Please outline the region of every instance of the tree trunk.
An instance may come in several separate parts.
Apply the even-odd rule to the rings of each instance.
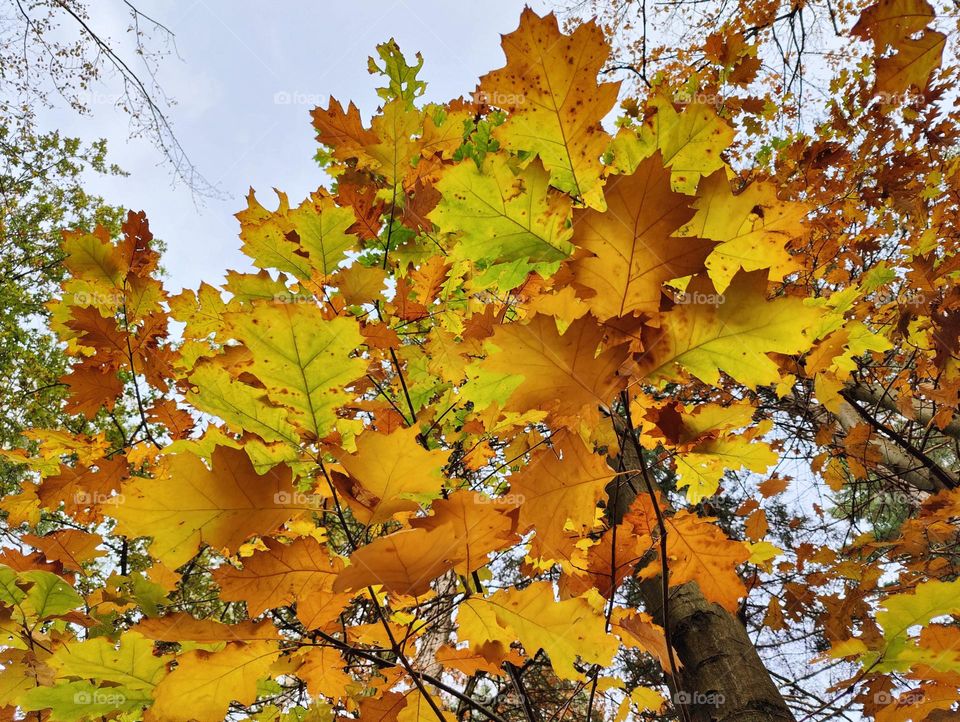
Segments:
[[[673,690],[675,703],[683,705],[690,722],[794,722],[794,717],[763,664],[742,623],[724,608],[705,599],[695,581],[670,588],[667,619],[664,619],[662,583],[659,576],[641,583],[640,589],[645,608],[670,634],[670,640],[679,660],[678,689]],[[634,493],[630,486],[617,479],[608,489],[608,498],[613,502],[609,508],[613,523],[618,523],[633,500]],[[642,468],[635,449],[631,444],[624,442],[620,458],[614,461],[620,469],[636,472],[632,486],[643,485]]]
[[[759,657],[744,627],[736,617],[718,605],[707,600],[693,581],[670,589],[668,620],[663,619],[661,580],[656,578],[641,584],[641,593],[647,610],[660,625],[669,625],[671,641],[682,667],[679,671],[679,689],[674,692],[674,702],[684,704],[691,722],[793,722],[794,718]]]

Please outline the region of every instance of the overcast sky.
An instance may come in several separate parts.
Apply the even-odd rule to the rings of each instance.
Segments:
[[[155,235],[168,243],[165,259],[170,290],[197,286],[201,280],[218,283],[226,270],[250,268],[239,251],[238,224],[233,214],[243,208],[248,187],[253,187],[264,206],[274,207],[273,187],[286,191],[294,204],[326,181],[313,159],[316,147],[308,110],[330,97],[357,102],[366,121],[377,105],[376,79],[367,73],[367,59],[377,44],[394,36],[409,59],[419,50],[427,61],[420,77],[428,82],[426,101],[444,101],[472,91],[480,75],[504,64],[499,35],[515,30],[525,3],[542,13],[549,9],[549,2],[510,0],[455,2],[451,0],[350,0],[343,2],[288,0],[271,4],[249,0],[139,0],[134,4],[176,33],[176,52],[161,62],[159,80],[165,91],[179,102],[170,113],[178,138],[203,175],[222,190],[225,200],[209,200],[199,209],[188,187],[171,185],[171,173],[154,147],[144,140],[128,140],[128,118],[112,102],[120,86],[108,81],[92,95],[93,115],[80,118],[66,111],[49,114],[44,121],[68,135],[107,139],[112,160],[131,174],[125,178],[91,178],[89,188],[113,204],[147,212]],[[130,18],[122,1],[96,0],[91,5],[94,30],[122,41]]]

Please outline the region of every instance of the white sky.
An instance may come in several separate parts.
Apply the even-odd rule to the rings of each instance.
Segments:
[[[366,122],[377,105],[376,79],[367,73],[367,59],[377,44],[394,36],[409,59],[420,50],[426,62],[420,77],[428,82],[426,101],[444,101],[472,91],[480,75],[504,64],[499,35],[515,30],[525,3],[542,14],[550,4],[541,0],[491,0],[460,2],[452,0],[349,0],[342,2],[291,0],[269,3],[246,0],[136,0],[135,5],[176,33],[176,52],[160,62],[159,83],[178,103],[170,113],[176,134],[201,173],[223,191],[226,200],[210,200],[198,209],[188,187],[173,187],[170,167],[162,164],[158,151],[144,139],[128,139],[128,118],[112,104],[119,85],[108,80],[91,95],[93,114],[84,118],[68,112],[55,112],[42,118],[43,124],[86,139],[107,138],[111,159],[131,174],[125,178],[91,178],[87,188],[112,204],[147,212],[154,234],[168,245],[164,259],[169,290],[197,286],[202,279],[217,285],[225,270],[250,268],[239,250],[238,223],[232,215],[243,208],[248,187],[253,187],[264,206],[275,207],[274,187],[286,191],[294,204],[327,180],[312,158],[317,148],[308,111],[330,97],[357,102]],[[123,42],[130,15],[119,0],[94,0],[90,25],[97,31]]]

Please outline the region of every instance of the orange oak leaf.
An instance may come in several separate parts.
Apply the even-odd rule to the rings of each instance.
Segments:
[[[576,538],[593,529],[597,522],[597,504],[605,495],[605,487],[617,475],[603,457],[592,452],[578,436],[569,432],[560,432],[551,437],[552,447],[537,451],[530,462],[517,474],[510,477],[511,495],[521,500],[519,516],[519,529],[535,529],[532,554],[548,559],[563,558],[557,556],[571,537]]]
[[[671,587],[690,581],[696,581],[705,597],[731,611],[736,611],[739,601],[746,593],[746,589],[735,568],[747,560],[751,554],[743,543],[731,540],[713,523],[714,519],[709,517],[700,517],[690,512],[682,511],[667,519],[667,553]],[[659,564],[651,565],[659,571]]]
[[[246,601],[248,614],[254,618],[271,609],[296,603],[297,616],[307,629],[321,628],[337,618],[352,596],[333,592],[335,578],[343,567],[342,561],[328,553],[321,544],[311,537],[302,537],[286,545],[275,539],[265,539],[266,549],[255,551],[251,556],[242,558],[242,569],[225,564],[213,573],[214,580],[220,587],[223,600]]]
[[[671,173],[662,164],[661,155],[657,153],[642,161],[631,175],[610,177],[604,190],[608,209],[603,212],[590,208],[574,213],[574,244],[593,254],[574,263],[575,281],[596,292],[587,302],[594,314],[602,320],[637,312],[653,315],[659,310],[663,282],[698,273],[714,243],[696,238],[674,238],[675,232],[693,217],[689,197],[672,191],[670,181]]]
[[[627,358],[626,347],[618,346],[598,352],[604,333],[603,328],[590,318],[582,318],[570,324],[564,334],[560,334],[552,317],[537,315],[527,323],[514,323],[498,326],[489,344],[494,349],[480,365],[483,371],[506,376],[519,376],[523,378],[504,402],[507,410],[543,409],[550,412],[550,417],[560,425],[589,424],[598,418],[597,406],[608,404],[616,393],[626,385],[626,379],[618,376],[618,370]]]

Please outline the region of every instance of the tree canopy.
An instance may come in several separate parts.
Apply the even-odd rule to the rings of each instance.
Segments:
[[[25,470],[17,489],[0,500],[10,544],[0,551],[0,616],[4,635],[0,701],[7,717],[43,720],[518,720],[950,720],[960,701],[960,581],[957,577],[960,354],[957,119],[940,18],[926,0],[882,0],[837,18],[863,53],[855,69],[838,67],[821,120],[777,137],[757,58],[762,36],[733,24],[708,37],[696,75],[667,69],[632,91],[609,79],[610,34],[593,21],[562,29],[556,18],[526,10],[502,42],[506,64],[484,75],[473,92],[444,104],[424,102],[423,58],[411,64],[392,40],[379,46],[369,68],[380,80],[381,108],[367,121],[355,105],[332,99],[311,113],[330,183],[297,204],[251,192],[239,219],[241,247],[255,269],[177,293],[167,292],[146,214],[131,211],[117,233],[104,226],[63,233],[64,277],[49,321],[71,361],[64,411],[93,426],[29,429],[31,444],[0,451]]]

